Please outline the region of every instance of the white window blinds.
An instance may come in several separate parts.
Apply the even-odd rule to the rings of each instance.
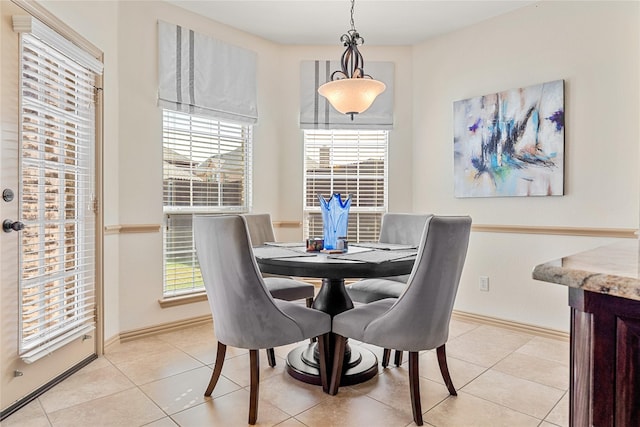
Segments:
[[[348,194],[352,194],[352,204],[350,210],[348,228],[348,240],[352,242],[378,241],[382,214],[387,211],[387,174],[388,132],[381,130],[374,131],[324,130],[306,130],[304,134],[304,216],[305,234],[307,238],[322,237],[322,219],[317,195],[321,194],[326,198],[335,193],[340,193],[344,198]]]
[[[32,17],[14,17],[14,30],[21,32],[21,197],[20,216],[25,224],[20,243],[20,267],[19,286],[21,294],[19,332],[19,351],[23,360],[30,363],[94,329],[95,306],[95,214],[94,209],[95,81],[103,65]]]
[[[256,71],[257,55],[249,50],[234,46],[174,24],[158,21],[158,31],[159,103],[162,107],[178,111],[213,117],[224,120],[252,124],[257,123],[257,96]]]
[[[192,232],[192,218],[194,214],[211,213],[241,213],[249,211],[250,202],[252,126],[221,121],[168,110],[163,110],[163,201],[165,217],[164,238],[164,296],[172,296],[202,290],[203,284],[198,267]]]
[[[341,114],[331,106],[327,99],[317,93],[317,89],[323,84],[331,80],[331,74],[336,70],[340,69],[340,63],[336,61],[301,61],[300,90],[300,128],[305,129],[346,129],[361,130],[365,129],[380,130],[393,129],[394,85],[394,64],[390,62],[367,62],[365,68],[366,73],[383,82],[386,86],[386,90],[378,96],[371,106],[361,114],[355,115],[352,121],[350,115]]]

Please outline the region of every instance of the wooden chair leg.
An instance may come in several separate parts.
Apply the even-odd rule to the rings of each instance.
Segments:
[[[226,351],[226,345],[218,341],[216,359],[213,372],[208,386],[205,392],[205,396],[211,396],[212,392],[214,389],[221,374],[222,369],[224,362]]]
[[[419,352],[409,352],[409,378],[413,417],[415,424],[419,426],[423,425],[421,406],[419,374]]]
[[[445,347],[445,343],[443,345],[437,348],[436,350],[438,362],[443,379],[448,389],[449,393],[453,396],[457,396],[457,393],[450,376],[447,363]]]
[[[317,338],[317,344],[319,355],[319,367],[321,383],[323,390],[323,392],[328,393],[329,391],[329,383],[330,379],[329,377],[330,373],[327,364],[328,359],[329,361],[328,348],[328,334],[323,334]]]
[[[338,391],[340,384],[342,373],[344,360],[344,356],[346,344],[346,338],[342,336],[335,334],[335,344],[334,355],[331,379],[329,390],[329,395],[336,395]]]
[[[389,365],[389,363],[391,351],[390,349],[385,348],[383,352],[382,363],[382,367],[385,368]]]
[[[256,424],[257,418],[258,405],[259,391],[259,359],[258,350],[250,350],[250,397],[249,414],[248,423],[252,425]]]
[[[398,367],[402,364],[403,356],[403,352],[399,350],[395,350],[394,361],[395,366]]]
[[[273,348],[267,348],[266,351],[268,363],[271,368],[275,367],[276,365],[275,353]]]

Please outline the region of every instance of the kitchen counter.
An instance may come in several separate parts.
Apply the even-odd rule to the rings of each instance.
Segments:
[[[533,271],[533,279],[564,285],[573,288],[579,288],[587,291],[640,301],[640,242],[636,239],[630,239],[625,241],[583,252],[560,259],[536,266]]]
[[[621,242],[572,255],[536,266],[532,274],[535,279],[567,286],[569,290],[569,304],[571,308],[570,395],[569,416],[570,426],[640,427],[640,333],[640,246],[637,238]]]

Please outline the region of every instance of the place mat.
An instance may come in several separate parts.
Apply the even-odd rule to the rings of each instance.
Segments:
[[[301,248],[305,248],[305,244],[301,242],[265,242],[264,245],[271,246],[279,247],[292,248],[296,248],[300,247]]]
[[[272,259],[281,258],[301,257],[308,256],[316,256],[316,254],[304,252],[287,248],[266,245],[254,248],[253,247],[254,256],[258,258]]]
[[[393,251],[376,251],[372,250],[368,251],[355,253],[349,254],[349,253],[337,255],[328,255],[328,258],[340,259],[374,263],[383,263],[417,255],[417,250]]]
[[[417,247],[412,245],[404,244],[385,243],[375,242],[360,242],[351,244],[351,246],[355,246],[374,249],[385,250],[394,250],[392,251],[401,250],[408,250],[417,249]]]

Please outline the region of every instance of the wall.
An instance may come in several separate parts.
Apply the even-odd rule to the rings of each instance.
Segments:
[[[183,26],[232,44],[252,50],[258,54],[258,102],[259,122],[254,131],[254,205],[265,211],[276,211],[280,195],[276,173],[280,160],[278,156],[280,110],[278,104],[279,47],[274,44],[159,1],[128,1],[119,3],[120,108],[119,127],[120,224],[161,224],[163,219],[162,210],[162,180],[161,109],[157,107],[157,21],[162,20]],[[120,235],[120,320],[121,332],[210,313],[207,302],[161,309],[156,301],[162,297],[162,232]]]
[[[156,104],[157,91],[156,24],[158,19],[185,26],[227,42],[253,50],[258,54],[258,101],[259,121],[254,130],[253,207],[255,212],[271,212],[275,221],[300,221],[302,217],[302,133],[298,127],[299,89],[299,62],[304,59],[338,58],[344,48],[338,43],[332,48],[314,47],[290,47],[280,46],[185,11],[163,2],[121,2],[119,7],[120,105],[119,129],[120,141],[119,173],[120,179],[120,224],[156,224],[162,222],[162,208],[161,116]],[[162,233],[120,235],[120,328],[124,331],[209,313],[207,302],[161,309],[157,302],[162,292]],[[391,200],[401,211],[410,209],[411,197],[407,189],[411,176],[409,169],[412,125],[410,48],[371,48],[365,51],[369,60],[394,60],[397,65],[396,72],[405,77],[396,83],[396,96],[399,107],[396,113],[397,125],[391,144],[393,159],[391,169],[400,177],[391,183],[396,190]],[[301,239],[301,229],[281,229],[278,237],[287,240]]]
[[[629,96],[638,93],[638,4],[634,2],[544,2],[411,47],[362,47],[366,60],[388,60],[396,62],[395,128],[390,140],[390,211],[469,213],[477,224],[519,224],[638,228],[638,96]],[[255,130],[253,210],[273,213],[274,220],[301,221],[302,134],[298,127],[299,61],[306,59],[338,59],[343,49],[338,42],[333,46],[279,46],[159,1],[94,2],[46,1],[45,6],[105,52],[105,96],[104,191],[105,225],[162,223],[161,116],[157,104],[156,23],[159,18],[255,51],[258,55],[258,105],[260,120]],[[452,101],[525,85],[564,78],[567,116],[565,182],[566,196],[550,198],[457,199],[453,198]],[[611,239],[474,233],[456,307],[460,310],[559,329],[567,330],[566,289],[529,279],[532,267],[541,262],[607,242]],[[121,332],[209,313],[207,303],[161,309],[156,301],[161,297],[162,269],[162,234],[156,233],[105,235],[105,338],[110,338]],[[477,286],[478,275],[490,276],[491,292],[479,294]],[[278,230],[280,238],[291,240],[301,237],[300,230]]]
[[[418,211],[435,210],[442,213],[470,214],[476,224],[563,226],[606,228],[638,228],[638,188],[639,46],[639,4],[635,2],[553,2],[539,3],[454,33],[424,42],[414,47],[414,75],[422,77],[414,80],[414,91],[413,208]],[[453,196],[453,166],[452,105],[453,101],[564,78],[566,120],[565,143],[565,196],[536,198],[480,198],[457,199]],[[538,263],[606,243],[612,239],[474,233],[456,306],[460,310],[564,330],[568,329],[568,310],[566,306],[566,288],[530,280],[531,269]],[[489,293],[478,292],[479,275],[490,276],[491,288]]]

